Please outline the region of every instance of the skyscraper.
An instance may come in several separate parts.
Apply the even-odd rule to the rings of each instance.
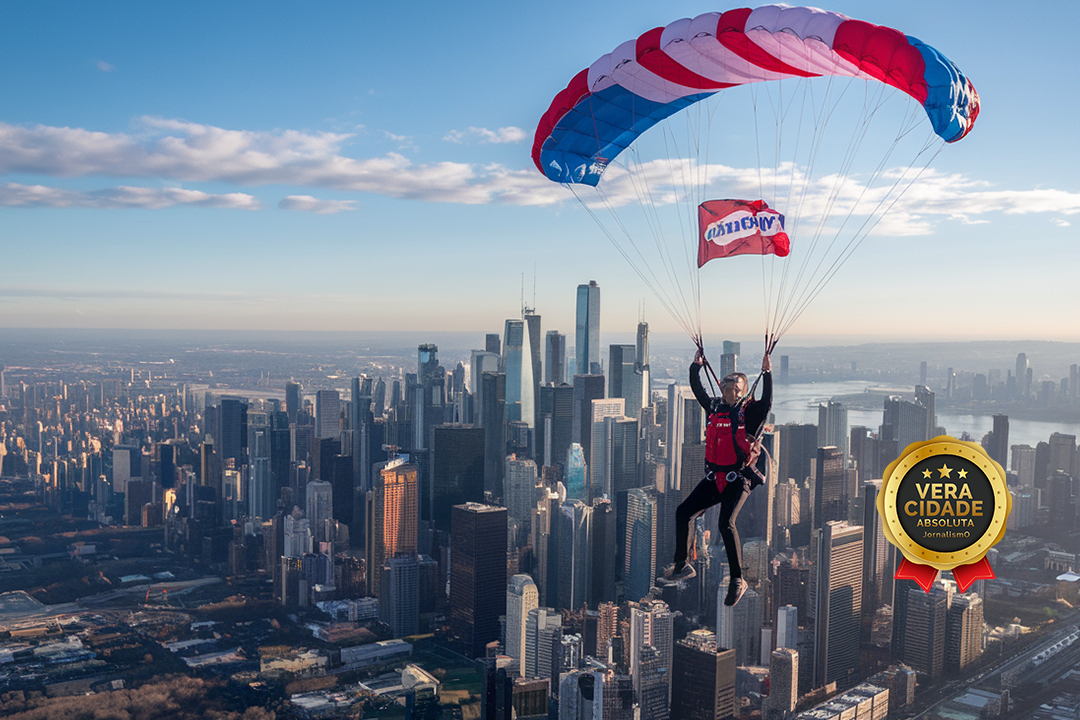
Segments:
[[[1007,458],[1009,446],[1009,419],[1007,415],[998,413],[993,415],[993,428],[990,432],[988,438],[989,442],[986,448],[992,459],[999,463],[1003,468],[1007,467]]]
[[[434,529],[449,533],[451,522],[451,506],[468,502],[481,502],[484,498],[484,458],[486,439],[486,429],[456,425],[441,425],[433,428],[432,479],[432,504]]]
[[[813,532],[811,552],[813,556],[814,568],[811,577],[810,600],[810,617],[813,621],[814,635],[813,661],[814,665],[813,687],[820,687],[834,681],[841,687],[851,686],[858,676],[862,588],[863,527],[850,526],[845,522],[827,521]]]
[[[558,518],[558,601],[560,607],[575,610],[580,609],[586,601],[591,577],[591,549],[590,536],[592,507],[578,500],[569,500],[561,505]]]
[[[381,570],[382,578],[380,583],[379,604],[381,620],[389,626],[393,637],[398,638],[413,635],[419,632],[420,584],[420,565],[418,556],[415,552],[401,553],[388,559]]]
[[[643,675],[641,671],[642,651],[647,647],[656,648],[662,667],[670,673],[673,644],[673,617],[667,604],[651,597],[645,597],[639,603],[630,601],[630,627],[629,670],[634,682],[634,690],[640,701]]]
[[[403,458],[399,458],[381,465],[374,489],[366,494],[366,518],[367,540],[366,545],[369,591],[369,595],[378,596],[381,569],[386,561],[400,553],[415,553],[418,548],[418,468]]]
[[[525,677],[552,677],[554,659],[553,649],[557,642],[561,644],[562,632],[562,614],[550,607],[538,607],[530,610],[527,615],[526,623],[525,656],[524,673]]]
[[[671,692],[671,720],[723,720],[734,717],[736,660],[734,650],[717,646],[716,635],[706,630],[697,630],[690,633],[683,639],[675,643],[673,650]]]
[[[623,570],[626,597],[630,599],[638,599],[648,594],[657,575],[656,559],[659,517],[656,488],[630,488],[627,495],[625,553],[625,562]]]
[[[792,605],[784,605],[778,609],[777,617],[776,648],[786,648],[797,649],[798,645],[798,609]]]
[[[503,368],[506,375],[506,417],[508,421],[523,421],[531,428],[535,427],[535,407],[532,352],[529,333],[524,320],[507,319],[505,324],[503,358]]]
[[[544,382],[560,385],[566,381],[566,336],[555,330],[549,330],[545,336],[545,349]]]
[[[619,494],[639,485],[638,478],[638,420],[626,417],[608,416],[602,419],[599,437],[600,454],[595,451],[596,438],[594,435],[594,456],[597,460],[597,474],[592,475],[594,497],[603,494],[614,500]]]
[[[248,440],[247,421],[247,403],[244,399],[223,397],[220,403],[218,418],[218,423],[220,431],[219,454],[223,467],[228,459],[232,458],[237,468],[247,463],[247,444]]]
[[[607,398],[625,398],[625,404],[624,415],[636,419],[642,406],[642,377],[637,368],[636,345],[620,345],[614,344],[609,346],[608,387]]]
[[[579,443],[582,447],[586,460],[591,463],[593,400],[604,398],[604,375],[596,375],[575,375],[573,379],[573,423],[571,441]]]
[[[642,321],[637,325],[635,363],[635,371],[638,376],[638,383],[641,388],[641,406],[645,407],[652,405],[650,396],[651,380],[651,373],[649,355],[649,328],[646,322]]]
[[[862,523],[864,528],[863,575],[863,613],[871,617],[885,601],[886,586],[891,582],[892,569],[887,566],[890,546],[885,537],[880,516],[876,507],[876,498],[882,487],[882,480],[872,480],[863,484],[863,512]]]
[[[521,676],[525,676],[526,626],[530,611],[538,607],[538,591],[532,577],[526,574],[519,574],[512,577],[507,588],[506,626],[506,654],[513,659]]]
[[[300,384],[292,382],[288,382],[285,387],[286,399],[286,410],[288,417],[288,422],[295,425],[298,421],[298,413],[303,409],[302,392],[302,388]]]
[[[983,608],[982,599],[974,593],[955,596],[947,610],[945,653],[945,671],[961,670],[981,656],[983,648]]]
[[[590,453],[586,457],[589,467],[588,501],[610,490],[603,485],[604,478],[607,474],[605,466],[607,448],[604,442],[604,423],[606,418],[619,418],[624,416],[625,398],[602,398],[592,400],[590,410],[590,418],[589,429],[590,441],[589,445]],[[583,436],[586,430],[583,426]]]
[[[843,452],[836,446],[818,447],[817,457],[812,525],[814,529],[822,528],[828,521],[843,521],[847,519],[847,497],[845,491],[846,474],[843,463]]]
[[[600,352],[600,289],[595,281],[590,281],[588,285],[582,284],[577,287],[576,323],[575,334],[577,375],[602,375]]]
[[[771,652],[769,670],[769,692],[762,715],[765,720],[785,720],[794,712],[798,699],[799,655],[796,648],[781,646]]]
[[[919,672],[927,674],[933,680],[937,679],[944,671],[948,593],[937,582],[928,593],[919,588],[910,588],[907,592],[907,622],[905,627],[904,662]]]
[[[1011,470],[1017,474],[1019,486],[1022,488],[1028,488],[1033,487],[1035,479],[1035,457],[1036,453],[1035,448],[1025,444],[1023,445],[1013,445],[1011,448]]]
[[[1015,365],[1015,374],[1017,395],[1022,398],[1027,398],[1030,393],[1030,382],[1028,379],[1028,369],[1029,371],[1028,361],[1025,353],[1018,353]]]
[[[333,520],[332,508],[333,498],[332,484],[328,482],[315,481],[307,483],[306,490],[306,516],[309,521],[316,542],[326,542],[332,540],[326,533],[326,520]]]
[[[316,394],[316,438],[338,439],[341,433],[340,424],[340,398],[337,390],[319,390]]]
[[[920,403],[906,400],[899,396],[890,396],[884,400],[884,410],[880,436],[882,440],[889,440],[896,441],[899,451],[903,451],[906,447],[912,443],[926,440],[928,433],[932,432],[932,420],[930,416],[930,409]]]
[[[782,482],[790,478],[800,485],[811,475],[811,467],[814,462],[818,446],[818,431],[817,426],[810,424],[787,424],[775,428],[781,438],[779,457],[778,479]]]
[[[500,632],[499,616],[506,612],[505,594],[491,589],[505,587],[507,580],[507,544],[506,540],[507,516],[505,508],[477,503],[467,503],[452,507],[451,528],[450,623],[452,632],[466,656],[475,658],[483,655],[486,644],[499,638]]]
[[[523,544],[530,528],[531,512],[536,503],[538,474],[535,461],[527,459],[521,459],[514,455],[507,456],[504,483],[504,499],[508,514],[508,524],[515,531],[514,544]]]
[[[848,451],[848,431],[847,410],[841,403],[829,401],[826,405],[819,405],[818,412],[818,447],[833,446],[838,448],[845,459]]]

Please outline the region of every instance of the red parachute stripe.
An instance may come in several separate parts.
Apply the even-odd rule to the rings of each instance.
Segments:
[[[925,105],[929,92],[924,76],[926,68],[923,56],[909,41],[905,35],[897,30],[857,20],[848,20],[838,25],[832,47],[835,52],[856,65],[864,72],[889,85],[900,89]]]
[[[568,84],[566,88],[557,94],[549,108],[542,117],[535,135],[532,153],[532,157],[537,168],[543,173],[544,171],[540,161],[540,153],[542,145],[550,135],[556,125],[567,113],[571,111],[580,100],[590,94],[588,86],[588,67],[574,76]]]
[[[719,83],[714,80],[704,77],[684,67],[662,51],[660,43],[664,27],[659,27],[642,34],[638,39],[636,45],[636,60],[644,68],[667,80],[686,87],[705,90],[714,90],[735,86],[735,83]]]
[[[745,34],[747,20],[753,11],[749,7],[723,12],[719,20],[715,37],[726,48],[740,57],[765,70],[802,77],[817,77],[819,73],[814,73],[792,66],[777,59],[752,41]]]

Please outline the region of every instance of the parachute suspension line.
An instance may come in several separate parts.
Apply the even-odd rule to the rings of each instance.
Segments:
[[[786,207],[796,207],[791,228],[791,235],[796,237],[802,208],[806,200],[809,184],[807,180],[812,177],[827,120],[814,111],[817,106],[814,101],[814,84],[805,80],[799,83],[802,90],[802,100],[798,126],[799,132],[797,140],[795,158],[799,157],[798,150],[802,140],[802,130],[806,113],[806,104],[810,104],[813,125],[810,137],[806,176],[802,182],[797,183],[798,162],[791,162],[788,177],[788,194]],[[770,321],[770,327],[773,333],[777,332],[781,307],[791,268],[794,263],[784,263],[778,288],[775,293],[776,301]],[[830,75],[823,98],[822,115],[828,104],[833,80]],[[792,206],[792,199],[798,183],[798,200]]]
[[[892,208],[904,193],[911,187],[934,160],[945,143],[939,144],[937,150],[918,170],[915,176],[905,183],[909,173],[916,167],[916,161],[926,153],[934,144],[934,137],[932,133],[915,157],[884,193],[842,250],[836,256],[830,265],[815,283],[808,284],[803,298],[793,309],[792,316],[787,324],[788,328],[803,312],[881,220]],[[845,221],[845,225],[873,184],[883,171],[887,162],[887,155],[865,186]],[[890,155],[900,138],[910,133],[911,129],[901,129],[889,153]]]
[[[639,205],[653,229],[653,237],[655,249],[666,274],[668,285],[674,292],[668,298],[669,302],[676,306],[681,305],[683,327],[694,327],[694,314],[691,310],[686,293],[675,269],[669,241],[664,231],[664,224],[659,215],[659,207],[649,182],[649,173],[641,163],[635,148],[630,147],[630,160],[636,164],[637,171],[628,171],[628,177],[638,196]],[[639,256],[646,267],[651,265],[639,251]]]
[[[679,230],[682,237],[681,247],[683,259],[692,284],[696,273],[696,268],[690,258],[688,249],[689,241],[686,220],[684,214],[691,182],[688,178],[688,170],[687,166],[691,161],[688,148],[685,158],[681,155],[670,127],[670,123],[665,123],[663,136],[664,140],[665,150],[668,156],[668,167],[671,183],[674,204],[679,221]],[[693,286],[690,297],[686,297],[686,292],[681,293],[684,297],[689,312],[690,310],[690,300],[693,296]],[[676,178],[675,165],[679,164],[679,174],[682,179],[681,184]],[[671,147],[675,148],[673,156]],[[676,279],[680,276],[676,272]]]
[[[754,128],[755,148],[759,190],[758,197],[764,199],[764,185],[761,168],[762,169],[759,126],[758,118],[757,85],[752,83],[749,88],[754,119]],[[765,331],[767,335],[769,329],[769,309],[771,297],[766,291],[765,267],[764,256],[762,259],[762,281],[763,303],[766,309]]]
[[[818,283],[809,297],[798,307],[784,327],[785,332],[801,315],[831,279],[847,261],[877,225],[930,166],[946,144],[941,141],[934,152],[918,170],[908,183],[901,186],[903,180],[914,166],[914,162],[901,174],[882,198],[844,250],[842,254],[830,267],[827,274]],[[916,160],[934,146],[935,135],[931,133],[927,142],[917,155]],[[896,193],[881,212],[877,212],[895,190]]]
[[[578,193],[572,184],[566,184],[574,196],[601,230],[615,249],[619,252],[638,276],[654,294],[660,303],[672,317],[690,336],[694,337],[693,331],[686,323],[684,318],[679,315],[669,301],[649,279],[617,240],[605,224],[601,221],[592,208]],[[601,196],[602,201],[610,212],[615,223],[619,226],[627,240],[633,245],[633,239],[615,213],[606,197]]]
[[[855,131],[849,141],[839,169],[825,198],[824,206],[796,277],[790,296],[785,298],[778,320],[779,329],[790,326],[786,321],[803,303],[812,287],[816,287],[820,280],[819,273],[823,264],[830,254],[845,225],[858,206],[858,200],[851,206],[846,217],[832,239],[821,253],[816,252],[826,225],[840,196],[841,190],[866,135],[869,123],[877,109],[867,110],[873,105],[868,94],[864,92],[863,106]],[[863,188],[864,195],[879,171],[875,171],[874,175]],[[812,271],[806,273],[815,254],[818,259]],[[804,180],[808,187],[813,176],[808,175]],[[884,102],[878,92],[877,108]],[[817,139],[819,146],[825,128]],[[891,147],[885,158],[893,151]],[[833,264],[839,259],[834,257]]]
[[[824,199],[824,204],[803,256],[790,291],[791,295],[785,297],[780,313],[781,318],[789,308],[800,288],[804,288],[816,270],[806,277],[812,261],[817,255],[818,267],[830,250],[824,250],[819,257],[817,251],[826,224],[831,216],[834,205],[839,196],[846,174],[855,158],[860,138],[859,132],[854,132],[851,137],[841,161],[840,167]],[[803,191],[796,209],[797,218],[802,219],[802,209],[811,194],[817,157],[828,125],[827,120],[820,127],[815,137],[815,152],[812,158],[813,166],[808,166],[802,176]],[[865,126],[865,110],[866,104],[864,98],[864,107],[857,126]],[[797,222],[793,231],[798,232],[801,223]]]
[[[795,186],[799,186],[798,198],[789,217],[792,237],[799,237],[802,217],[802,210],[806,203],[810,192],[821,147],[831,116],[833,77],[829,76],[820,107],[814,99],[813,84],[806,80],[801,81],[807,90],[813,108],[820,108],[820,112],[812,113],[814,126],[807,161],[801,175],[798,174],[798,161],[793,161],[791,165],[789,197],[789,203]],[[779,330],[789,292],[794,295],[814,253],[819,234],[815,233],[810,239],[807,247],[801,249],[801,261],[792,281],[791,277],[793,262],[786,263],[782,272],[780,286],[776,296],[776,304],[772,321],[774,332]],[[836,101],[841,101],[851,81]]]

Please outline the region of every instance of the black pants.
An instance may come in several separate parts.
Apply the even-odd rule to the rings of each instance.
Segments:
[[[696,516],[716,504],[720,503],[719,532],[724,543],[728,561],[730,578],[741,578],[741,543],[736,526],[736,519],[751,490],[750,481],[739,475],[733,482],[728,482],[722,493],[718,490],[712,473],[708,473],[687,498],[676,509],[676,543],[674,561],[678,564],[686,562],[690,545],[690,525]]]

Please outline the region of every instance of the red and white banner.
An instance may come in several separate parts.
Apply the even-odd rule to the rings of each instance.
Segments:
[[[769,253],[783,258],[790,253],[790,240],[784,229],[784,215],[772,209],[762,200],[753,201],[725,199],[708,201],[699,205],[699,242],[698,267],[702,266],[711,259],[736,255],[751,254],[763,255]]]

